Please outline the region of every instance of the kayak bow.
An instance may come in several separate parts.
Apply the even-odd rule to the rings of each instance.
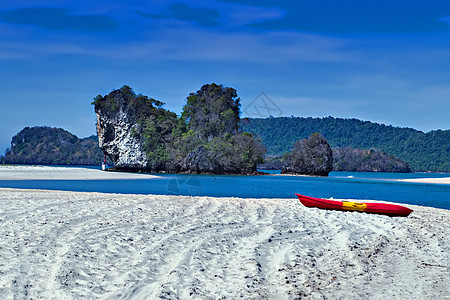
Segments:
[[[408,216],[413,210],[403,206],[391,204],[381,203],[365,203],[355,202],[341,201],[329,200],[317,198],[296,194],[302,204],[307,207],[314,207],[331,210],[355,211],[378,214],[382,214],[392,216]]]

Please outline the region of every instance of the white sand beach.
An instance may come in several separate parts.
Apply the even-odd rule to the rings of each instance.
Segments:
[[[447,177],[443,178],[423,178],[407,179],[397,180],[400,181],[404,182],[423,183],[442,184],[450,184],[450,177]]]
[[[450,210],[405,205],[415,210],[408,218],[396,218],[352,212],[329,211],[306,208],[296,199],[252,199],[116,194],[14,189],[0,188],[0,299],[237,299],[448,299],[450,294]],[[0,166],[0,180],[39,179],[102,179],[151,178],[155,175],[105,172],[98,170],[52,167]]]
[[[0,299],[237,299],[411,299],[448,299],[450,292],[450,211],[409,205],[414,211],[407,219],[351,212],[328,211],[303,207],[297,199],[251,199],[109,194],[36,190],[0,189]]]
[[[60,167],[38,166],[16,165],[0,165],[0,180],[90,180],[113,179],[143,179],[157,177],[157,176],[151,174],[139,173],[112,172],[106,172],[99,169],[91,169],[79,167]]]

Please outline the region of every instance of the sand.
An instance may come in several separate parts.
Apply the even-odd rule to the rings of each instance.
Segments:
[[[158,176],[142,173],[109,172],[107,172],[97,169],[90,169],[79,167],[60,167],[38,166],[12,165],[0,165],[0,180],[91,180],[114,179],[130,179],[153,178]]]
[[[352,212],[329,211],[306,208],[295,199],[253,199],[115,194],[13,189],[0,188],[0,299],[288,299],[450,299],[450,210],[406,205],[415,210],[408,218],[396,218]],[[102,172],[98,170],[64,168],[0,166],[0,180],[17,179],[79,179],[150,178],[155,175]]]
[[[406,182],[419,183],[423,183],[442,184],[450,184],[450,177],[445,177],[443,178],[423,178],[407,179],[397,180],[399,181]]]
[[[448,299],[450,292],[450,223],[450,211],[409,205],[414,211],[407,219],[351,212],[328,211],[303,207],[296,199],[252,199],[114,194],[12,189],[0,189],[0,299],[284,299]]]

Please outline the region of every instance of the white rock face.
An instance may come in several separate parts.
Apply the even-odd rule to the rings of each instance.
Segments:
[[[137,124],[132,124],[128,118],[122,107],[120,107],[118,112],[112,116],[96,113],[97,117],[97,131],[99,139],[99,147],[113,160],[115,167],[119,168],[134,169],[145,169],[148,165],[148,160],[146,154],[142,149],[142,145],[140,139],[132,133],[137,131]]]

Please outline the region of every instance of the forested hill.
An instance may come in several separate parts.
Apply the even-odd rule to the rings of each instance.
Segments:
[[[292,150],[292,146],[297,140],[306,138],[316,131],[324,135],[331,147],[344,147],[349,146],[354,148],[369,149],[380,149],[391,155],[397,156],[407,162],[414,171],[450,172],[450,130],[440,130],[424,133],[415,129],[394,127],[355,119],[346,119],[329,117],[323,118],[279,117],[277,118],[272,117],[264,119],[250,119],[242,125],[244,130],[255,134],[260,137],[267,150],[267,154],[281,154]]]
[[[99,165],[103,159],[103,154],[98,145],[97,136],[81,139],[61,128],[54,128],[42,126],[36,127],[26,127],[12,138],[11,148],[6,151],[5,157],[0,157],[0,163],[17,164],[37,164],[60,165]]]

